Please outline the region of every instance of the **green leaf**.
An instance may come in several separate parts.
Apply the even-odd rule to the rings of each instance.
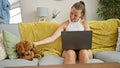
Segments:
[[[99,8],[98,6],[96,13],[99,15],[97,16],[103,19],[115,18],[119,18],[120,20],[120,0],[98,0],[98,2]]]

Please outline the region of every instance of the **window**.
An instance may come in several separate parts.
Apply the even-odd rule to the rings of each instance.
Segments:
[[[13,8],[15,9],[11,9],[10,12],[10,24],[17,23],[18,23],[22,22],[21,13],[21,9],[19,8]]]

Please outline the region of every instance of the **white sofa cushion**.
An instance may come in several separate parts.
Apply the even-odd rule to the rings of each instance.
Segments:
[[[120,52],[114,51],[104,51],[106,52],[101,52],[95,53],[94,57],[98,59],[103,60],[105,62],[119,62],[120,64]]]
[[[9,67],[22,66],[38,66],[38,60],[39,59],[35,58],[31,61],[19,58],[20,59],[7,59],[0,61],[0,68],[3,67]]]
[[[56,65],[63,64],[64,59],[61,57],[54,55],[48,55],[44,57],[39,61],[39,65]]]
[[[39,61],[39,65],[56,65],[63,64],[64,60],[64,58],[57,56],[53,55],[49,55],[44,57]],[[104,63],[104,61],[97,59],[90,59],[90,63]],[[75,62],[78,63],[78,61]]]
[[[103,63],[105,62],[99,59],[90,59],[89,63]]]

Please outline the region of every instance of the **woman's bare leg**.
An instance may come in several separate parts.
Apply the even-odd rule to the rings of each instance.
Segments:
[[[89,63],[89,61],[92,57],[92,54],[91,50],[90,50],[83,49],[79,51],[79,56],[78,54],[79,62],[80,63]]]
[[[74,50],[67,50],[63,51],[62,57],[63,55],[64,58],[64,64],[75,64],[76,62],[76,54]]]
[[[89,59],[92,59],[93,57],[92,51],[90,49],[88,50],[89,54]]]

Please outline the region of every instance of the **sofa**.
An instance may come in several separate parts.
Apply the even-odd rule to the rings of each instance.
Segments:
[[[116,51],[116,46],[118,45],[116,45],[118,41],[118,28],[120,25],[120,20],[118,19],[108,19],[110,20],[98,21],[88,21],[88,22],[93,33],[92,42],[92,49],[94,57],[93,59],[90,59],[90,63],[99,63],[112,62],[116,62],[120,63],[120,50]],[[52,53],[46,53],[48,54],[44,56],[40,59],[36,58],[35,57],[32,61],[20,58],[11,59],[7,58],[6,58],[2,60],[0,60],[0,68],[4,67],[8,67],[23,66],[32,66],[49,65],[56,65],[63,64],[64,58],[61,57],[61,55],[55,55]],[[21,39],[19,40],[23,39],[23,34],[21,37],[21,33],[20,29],[19,24],[0,24],[0,33],[4,32],[2,31],[4,30],[9,32],[15,35],[19,38]],[[44,30],[48,31],[46,32],[53,32],[55,31],[51,31],[51,30],[50,28],[58,27],[60,24],[52,22],[36,22],[39,23],[45,23],[43,24],[42,24],[41,28],[42,28],[44,29],[40,29],[36,28],[40,31],[42,31],[46,33]],[[33,24],[31,23],[26,23],[22,22],[25,24]],[[32,33],[33,28],[32,30],[30,30]],[[25,30],[28,28],[24,29],[26,28],[23,29]],[[35,22],[34,26],[36,24]],[[30,38],[26,39],[28,40]],[[62,42],[60,41],[59,41],[60,43]],[[53,30],[54,30],[56,29],[52,29]],[[30,33],[29,31],[28,34]],[[27,35],[28,36],[29,38],[29,35]],[[49,25],[50,27],[48,27]],[[113,37],[110,37],[111,36]],[[4,40],[4,37],[3,38]],[[111,45],[108,45],[109,44]]]

